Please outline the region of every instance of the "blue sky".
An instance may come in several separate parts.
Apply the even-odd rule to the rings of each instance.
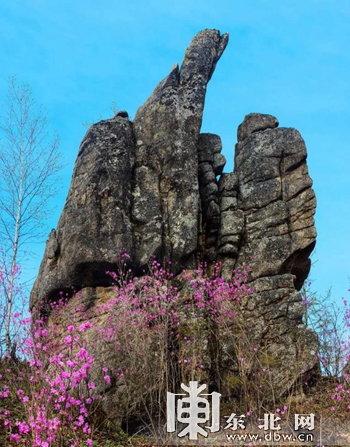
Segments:
[[[57,130],[61,137],[61,148],[66,164],[62,174],[62,188],[54,204],[55,212],[47,228],[55,227],[65,200],[78,147],[86,129],[83,124],[111,116],[111,105],[114,100],[119,109],[126,109],[132,117],[157,84],[170,70],[174,62],[181,62],[184,51],[193,36],[202,28],[215,28],[230,34],[230,42],[209,85],[202,131],[220,134],[223,141],[223,151],[228,161],[226,171],[232,170],[237,127],[245,115],[251,112],[271,113],[278,118],[281,126],[297,128],[306,140],[309,156],[308,163],[318,200],[316,219],[318,237],[311,277],[314,281],[314,289],[323,293],[332,285],[334,298],[339,299],[347,294],[350,272],[349,252],[350,246],[349,220],[350,167],[350,81],[350,2],[343,0],[334,1],[310,0],[297,1],[231,0],[179,0],[172,2],[157,0],[140,1],[38,0],[0,1],[0,103],[5,99],[7,78],[14,74],[31,85],[36,99],[46,107],[53,131]],[[36,247],[38,257],[29,266],[28,276],[35,276],[44,248],[44,243]]]

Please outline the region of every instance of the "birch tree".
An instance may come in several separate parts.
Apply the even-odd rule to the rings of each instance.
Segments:
[[[42,240],[46,222],[50,211],[50,199],[57,193],[57,174],[60,168],[59,140],[58,135],[49,136],[48,123],[44,110],[34,99],[31,89],[27,83],[19,84],[15,77],[9,79],[7,100],[1,114],[0,129],[0,254],[0,284],[4,310],[3,321],[3,334],[7,355],[11,350],[11,318],[15,303],[16,291],[16,280],[20,263],[31,244]]]

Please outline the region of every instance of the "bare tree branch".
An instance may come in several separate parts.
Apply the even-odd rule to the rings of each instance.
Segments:
[[[48,130],[48,122],[44,111],[35,101],[28,83],[19,84],[14,76],[9,81],[5,116],[0,121],[0,226],[1,243],[0,286],[4,300],[1,308],[6,310],[5,321],[5,329],[6,351],[8,355],[11,351],[11,315],[14,304],[16,287],[15,283],[18,272],[18,261],[25,251],[28,243],[41,240],[43,233],[43,225],[50,212],[48,207],[49,201],[57,191],[57,174],[61,168],[61,155],[58,150],[59,139],[56,134],[50,142]]]

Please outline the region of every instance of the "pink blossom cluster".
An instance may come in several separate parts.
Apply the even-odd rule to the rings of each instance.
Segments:
[[[55,445],[63,436],[71,440],[71,446],[78,446],[80,441],[84,440],[88,445],[92,445],[89,421],[89,408],[99,396],[95,392],[96,386],[90,379],[90,372],[95,360],[89,352],[79,332],[89,330],[90,325],[83,325],[76,330],[70,326],[65,329],[69,336],[62,335],[62,327],[59,332],[57,326],[49,326],[42,320],[38,319],[32,326],[29,333],[29,323],[26,318],[23,324],[27,325],[29,336],[24,340],[21,356],[28,361],[21,361],[24,370],[20,370],[18,361],[9,361],[5,376],[0,376],[0,431],[4,430],[8,440],[15,444],[33,447],[47,447]],[[7,410],[11,407],[13,411]]]

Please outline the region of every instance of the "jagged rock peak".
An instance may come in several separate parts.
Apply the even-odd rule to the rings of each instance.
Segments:
[[[227,44],[228,35],[215,30],[204,30],[197,34],[186,51],[181,68],[176,64],[169,75],[160,82],[146,102],[138,109],[133,123],[129,122],[127,112],[119,111],[112,119],[104,120],[90,127],[80,146],[67,199],[55,233],[51,238],[42,262],[39,274],[31,295],[31,306],[37,305],[44,297],[51,298],[60,291],[108,285],[108,281],[103,272],[114,264],[118,249],[123,249],[131,255],[134,270],[142,270],[152,253],[159,259],[171,260],[175,271],[195,267],[198,247],[198,232],[200,216],[200,202],[198,178],[198,142],[207,85]],[[218,173],[223,169],[224,158],[215,154],[214,172]],[[57,248],[57,256],[51,257],[53,243]]]
[[[41,304],[57,298],[60,291],[66,291],[79,305],[80,295],[74,294],[73,288],[94,297],[93,302],[97,304],[104,289],[108,291],[112,280],[105,272],[114,268],[119,249],[125,250],[130,256],[130,266],[136,275],[141,275],[151,255],[155,255],[159,261],[171,261],[174,273],[195,268],[201,262],[222,261],[224,277],[231,278],[233,269],[250,263],[253,256],[257,259],[252,267],[251,279],[255,292],[243,310],[247,320],[251,321],[257,345],[266,347],[273,358],[278,358],[273,385],[277,395],[288,390],[302,370],[312,371],[316,364],[317,338],[302,323],[304,308],[299,291],[310,270],[310,254],[315,246],[316,234],[314,219],[316,200],[308,170],[306,145],[299,132],[292,128],[280,128],[274,116],[254,113],[247,115],[238,128],[238,141],[235,148],[234,173],[223,173],[225,162],[220,136],[210,133],[200,133],[207,85],[228,42],[228,35],[215,30],[204,30],[197,34],[186,51],[181,67],[176,64],[139,109],[133,122],[129,121],[127,112],[121,110],[114,117],[91,126],[80,146],[67,199],[56,229],[51,231],[37,279],[31,294],[31,307],[40,308]]]
[[[117,118],[118,116],[124,118],[129,118],[128,112],[124,110],[120,110],[122,111],[118,111],[115,115]]]
[[[245,117],[243,122],[239,125],[237,135],[238,142],[242,142],[247,138],[254,132],[261,131],[268,129],[272,129],[279,126],[278,119],[271,115],[256,113],[250,113]]]

